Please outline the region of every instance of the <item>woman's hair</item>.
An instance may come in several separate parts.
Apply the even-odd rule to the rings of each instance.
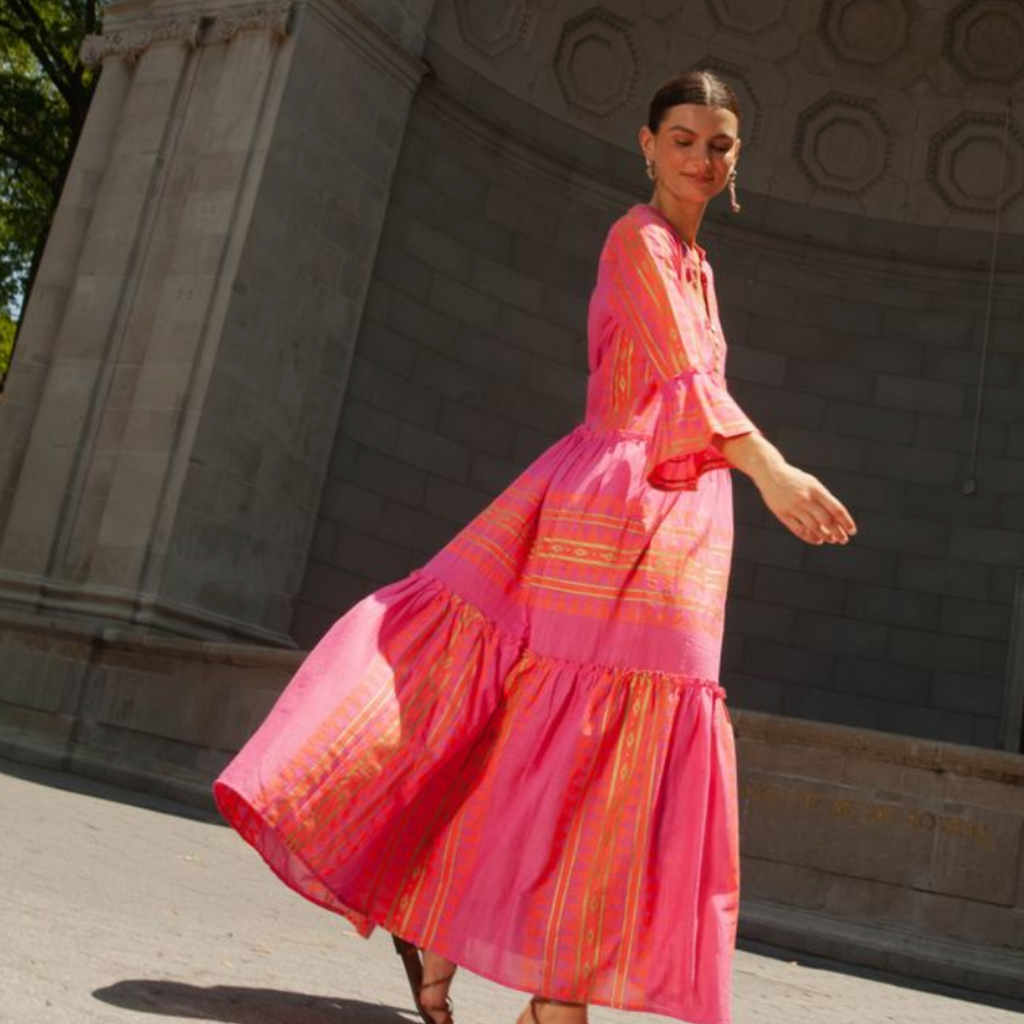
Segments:
[[[737,96],[728,84],[711,71],[703,70],[690,70],[676,75],[664,82],[654,94],[650,102],[648,120],[648,129],[656,133],[667,110],[678,104],[690,104],[730,110],[740,120],[741,116]]]

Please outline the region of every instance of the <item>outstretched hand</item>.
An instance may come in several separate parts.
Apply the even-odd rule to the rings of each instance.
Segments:
[[[763,500],[771,512],[798,538],[810,544],[819,545],[826,543],[846,544],[856,531],[856,525],[849,511],[816,477],[787,463],[756,481]]]
[[[778,450],[756,429],[747,433],[719,440],[719,448],[728,460],[751,477],[769,509],[798,538],[810,544],[836,543],[845,545],[857,529],[853,518],[847,509],[816,477],[789,464]]]

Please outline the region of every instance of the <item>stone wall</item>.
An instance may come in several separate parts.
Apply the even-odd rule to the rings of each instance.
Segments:
[[[1024,344],[1018,325],[1024,315],[1024,241],[1018,233],[1001,236],[991,325],[985,330],[991,237],[962,227],[901,223],[749,192],[739,217],[715,206],[700,236],[715,263],[730,349],[729,375],[738,400],[792,461],[815,473],[849,505],[859,520],[860,534],[849,548],[806,548],[773,521],[744,477],[735,473],[738,529],[722,678],[736,706],[983,746],[1020,745],[1008,654],[1016,577],[1024,563]],[[454,54],[435,35],[424,53],[437,75],[419,92],[411,112],[294,627],[296,641],[308,646],[351,601],[425,560],[536,455],[583,416],[586,307],[606,226],[630,203],[647,198],[639,158],[615,144],[577,130],[487,80],[467,43]],[[970,469],[984,336],[987,345],[976,465]],[[491,77],[512,70],[495,58]]]

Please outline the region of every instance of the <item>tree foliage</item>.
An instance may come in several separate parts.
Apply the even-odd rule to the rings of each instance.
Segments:
[[[15,312],[28,289],[89,104],[95,77],[77,56],[84,36],[97,31],[99,20],[99,0],[2,0],[0,7],[0,311]],[[6,370],[5,344],[0,344],[0,375]]]

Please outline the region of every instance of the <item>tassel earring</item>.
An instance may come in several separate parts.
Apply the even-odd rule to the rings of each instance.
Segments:
[[[735,166],[731,171],[728,178],[728,189],[731,207],[733,213],[740,213],[742,208],[738,201],[736,191],[736,184],[737,172]]]

